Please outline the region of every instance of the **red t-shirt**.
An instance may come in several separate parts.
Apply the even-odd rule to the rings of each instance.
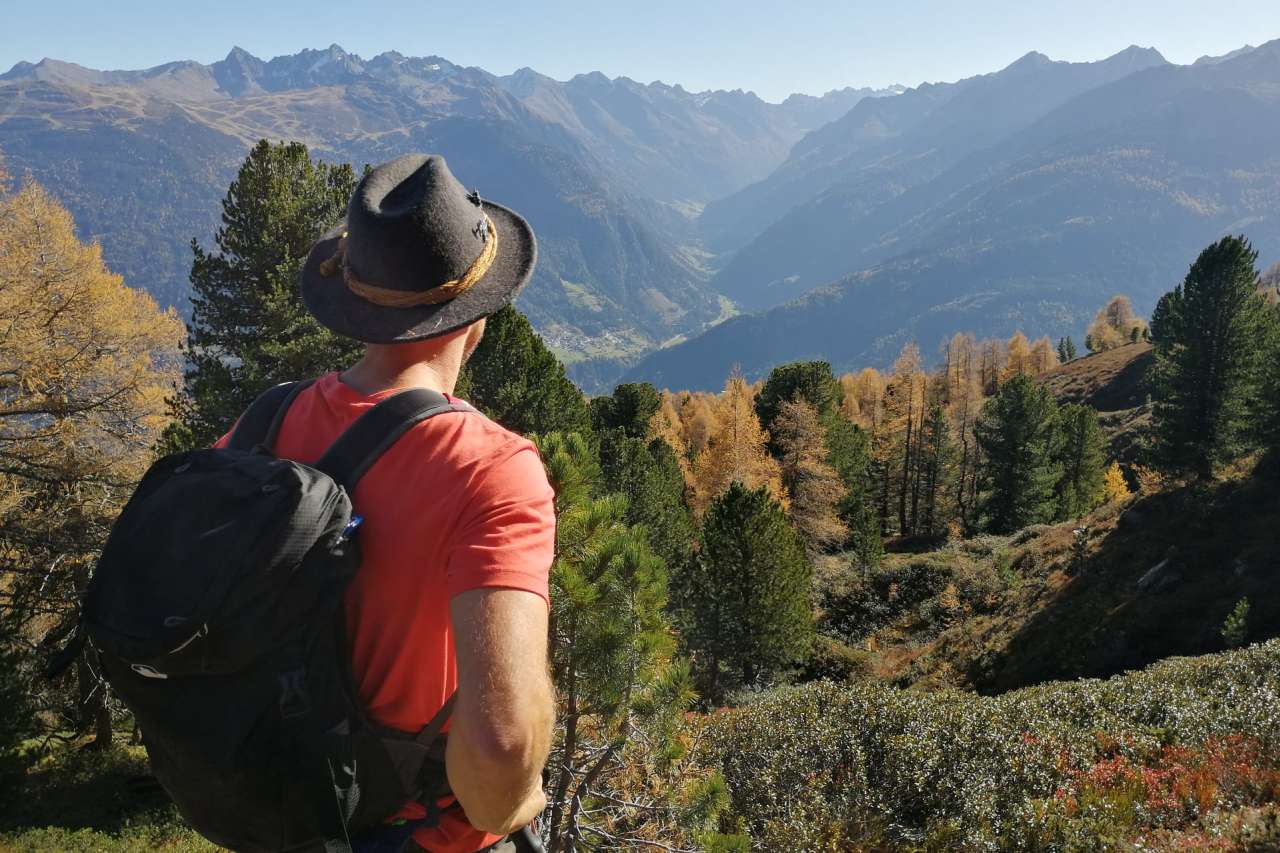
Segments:
[[[548,600],[549,570],[554,554],[554,496],[534,444],[475,412],[441,414],[414,427],[396,442],[360,480],[353,496],[354,509],[365,519],[358,532],[362,564],[346,595],[346,614],[354,669],[362,699],[375,721],[405,731],[417,731],[433,717],[456,688],[457,676],[449,603],[451,597],[476,588],[519,588]],[[278,456],[313,464],[351,422],[395,390],[366,395],[343,383],[335,372],[319,379],[294,400],[285,418],[274,450]],[[470,826],[458,809],[447,812],[438,826],[415,833],[415,841],[432,853],[471,853],[499,840]],[[421,817],[422,806],[410,803],[400,816]]]

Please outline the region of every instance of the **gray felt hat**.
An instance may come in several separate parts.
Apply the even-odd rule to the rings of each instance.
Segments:
[[[310,251],[301,275],[301,291],[305,306],[322,324],[340,334],[369,343],[391,343],[415,341],[445,334],[492,314],[511,302],[532,273],[536,260],[536,242],[530,226],[519,214],[465,190],[440,156],[415,154],[376,167],[360,181],[351,199],[346,219],[327,232]]]

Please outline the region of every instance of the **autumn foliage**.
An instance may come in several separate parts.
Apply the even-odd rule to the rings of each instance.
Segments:
[[[29,181],[13,194],[0,196],[0,379],[0,604],[21,622],[23,633],[33,641],[49,644],[63,639],[74,627],[75,606],[86,585],[95,553],[130,489],[151,459],[151,450],[166,422],[166,398],[179,378],[177,350],[183,327],[173,311],[161,311],[149,295],[129,288],[104,266],[100,245],[79,242],[70,214],[43,187]],[[90,663],[82,659],[77,671],[77,703],[69,712],[76,725],[95,724],[101,745],[111,738],[110,720]],[[33,682],[31,690],[53,712],[42,682]]]

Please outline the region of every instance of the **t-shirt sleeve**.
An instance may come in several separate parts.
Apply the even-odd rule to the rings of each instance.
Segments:
[[[534,593],[549,601],[549,571],[554,556],[555,538],[554,495],[537,452],[531,443],[522,440],[506,445],[476,471],[469,488],[447,570],[448,592],[450,597],[478,588],[503,588],[523,590]]]

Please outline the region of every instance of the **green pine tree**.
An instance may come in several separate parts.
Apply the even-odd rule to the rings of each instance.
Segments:
[[[1240,599],[1224,621],[1220,633],[1227,648],[1238,648],[1243,646],[1248,638],[1249,628],[1248,622],[1250,609],[1250,603],[1247,597]]]
[[[871,451],[871,439],[868,433],[835,411],[823,417],[829,462],[845,484],[846,494],[840,505],[840,516],[849,530],[848,548],[857,564],[865,570],[877,564],[883,555],[883,541],[876,503],[874,462]]]
[[[1262,350],[1264,354],[1261,375],[1261,392],[1258,398],[1258,408],[1252,415],[1256,440],[1262,446],[1274,452],[1280,449],[1280,302],[1271,302],[1264,317]]]
[[[815,408],[821,416],[827,414],[840,404],[841,390],[828,362],[823,361],[809,361],[782,365],[773,369],[756,397],[755,406],[761,425],[768,430],[783,404],[794,399],[803,399]]]
[[[587,402],[580,391],[566,376],[563,366],[535,332],[526,318],[513,307],[507,306],[488,318],[483,339],[471,357],[458,384],[457,395],[469,401],[506,428],[522,434],[560,432],[590,435],[592,418]]]
[[[682,635],[689,649],[695,653],[704,697],[715,704],[723,701],[727,692],[740,687],[759,687],[776,681],[808,652],[812,635],[810,588],[811,571],[800,537],[790,525],[782,506],[763,488],[752,490],[737,482],[711,503],[704,516],[701,548],[679,579]]]
[[[998,394],[986,403],[975,427],[975,437],[985,458],[983,513],[990,531],[1009,534],[1030,524],[1047,522],[1054,517],[1057,507],[1055,489],[1062,471],[1057,461],[1057,406],[1049,391],[1027,376],[1017,376],[1005,383]]]
[[[651,549],[669,566],[682,565],[688,558],[695,535],[692,516],[685,502],[685,481],[678,458],[670,446],[661,439],[647,440],[629,436],[621,429],[607,429],[599,435],[603,487],[610,492],[622,494],[627,498],[626,524],[644,526]]]
[[[920,507],[917,531],[926,536],[938,536],[945,532],[947,515],[944,502],[949,492],[947,485],[951,475],[954,451],[946,411],[941,401],[935,400],[930,405],[923,427],[920,443],[919,474]]]
[[[1069,336],[1065,339],[1066,349],[1066,357],[1065,362],[1075,361],[1078,356],[1077,348],[1072,338]]]
[[[1059,340],[1057,347],[1057,352],[1060,363],[1066,363],[1070,360],[1067,355],[1068,350],[1067,349],[1066,338],[1064,337]]]
[[[593,447],[580,435],[549,434],[538,442],[556,497],[558,521],[556,558],[551,571],[551,666],[561,705],[558,716],[562,724],[551,754],[550,815],[544,829],[550,853],[575,849],[589,826],[608,830],[613,837],[631,841],[679,839],[685,831],[677,819],[716,786],[716,778],[692,765],[679,738],[682,717],[694,700],[688,666],[674,657],[675,641],[665,613],[668,590],[668,568],[649,548],[646,530],[626,524],[627,500],[623,495],[607,493]],[[641,773],[661,781],[642,807],[632,806],[640,791],[615,788]]]
[[[192,240],[192,314],[186,351],[185,393],[172,402],[177,421],[166,433],[163,443],[168,450],[207,445],[228,429],[253,399],[272,384],[311,377],[346,366],[358,358],[363,345],[327,331],[306,312],[297,293],[301,266],[317,237],[342,217],[357,179],[351,166],[313,162],[303,143],[271,143],[263,139],[250,152],[223,200],[222,224],[215,235],[216,251],[209,252]]]
[[[590,405],[594,429],[599,433],[612,429],[620,430],[629,438],[640,439],[648,437],[650,421],[661,405],[662,395],[649,383],[633,384],[623,384],[616,387],[612,395],[597,397],[591,400]]]
[[[1218,467],[1235,459],[1252,447],[1256,433],[1250,415],[1259,408],[1258,400],[1263,384],[1263,359],[1269,309],[1258,288],[1257,255],[1245,238],[1229,236],[1203,250],[1181,285],[1160,299],[1152,318],[1151,334],[1156,350],[1154,460],[1168,472],[1210,478]]]
[[[1058,422],[1059,426],[1058,463],[1062,471],[1056,490],[1058,499],[1057,520],[1064,521],[1079,518],[1095,508],[1103,499],[1105,467],[1105,440],[1099,425],[1096,411],[1086,405],[1068,404],[1059,409]]]

